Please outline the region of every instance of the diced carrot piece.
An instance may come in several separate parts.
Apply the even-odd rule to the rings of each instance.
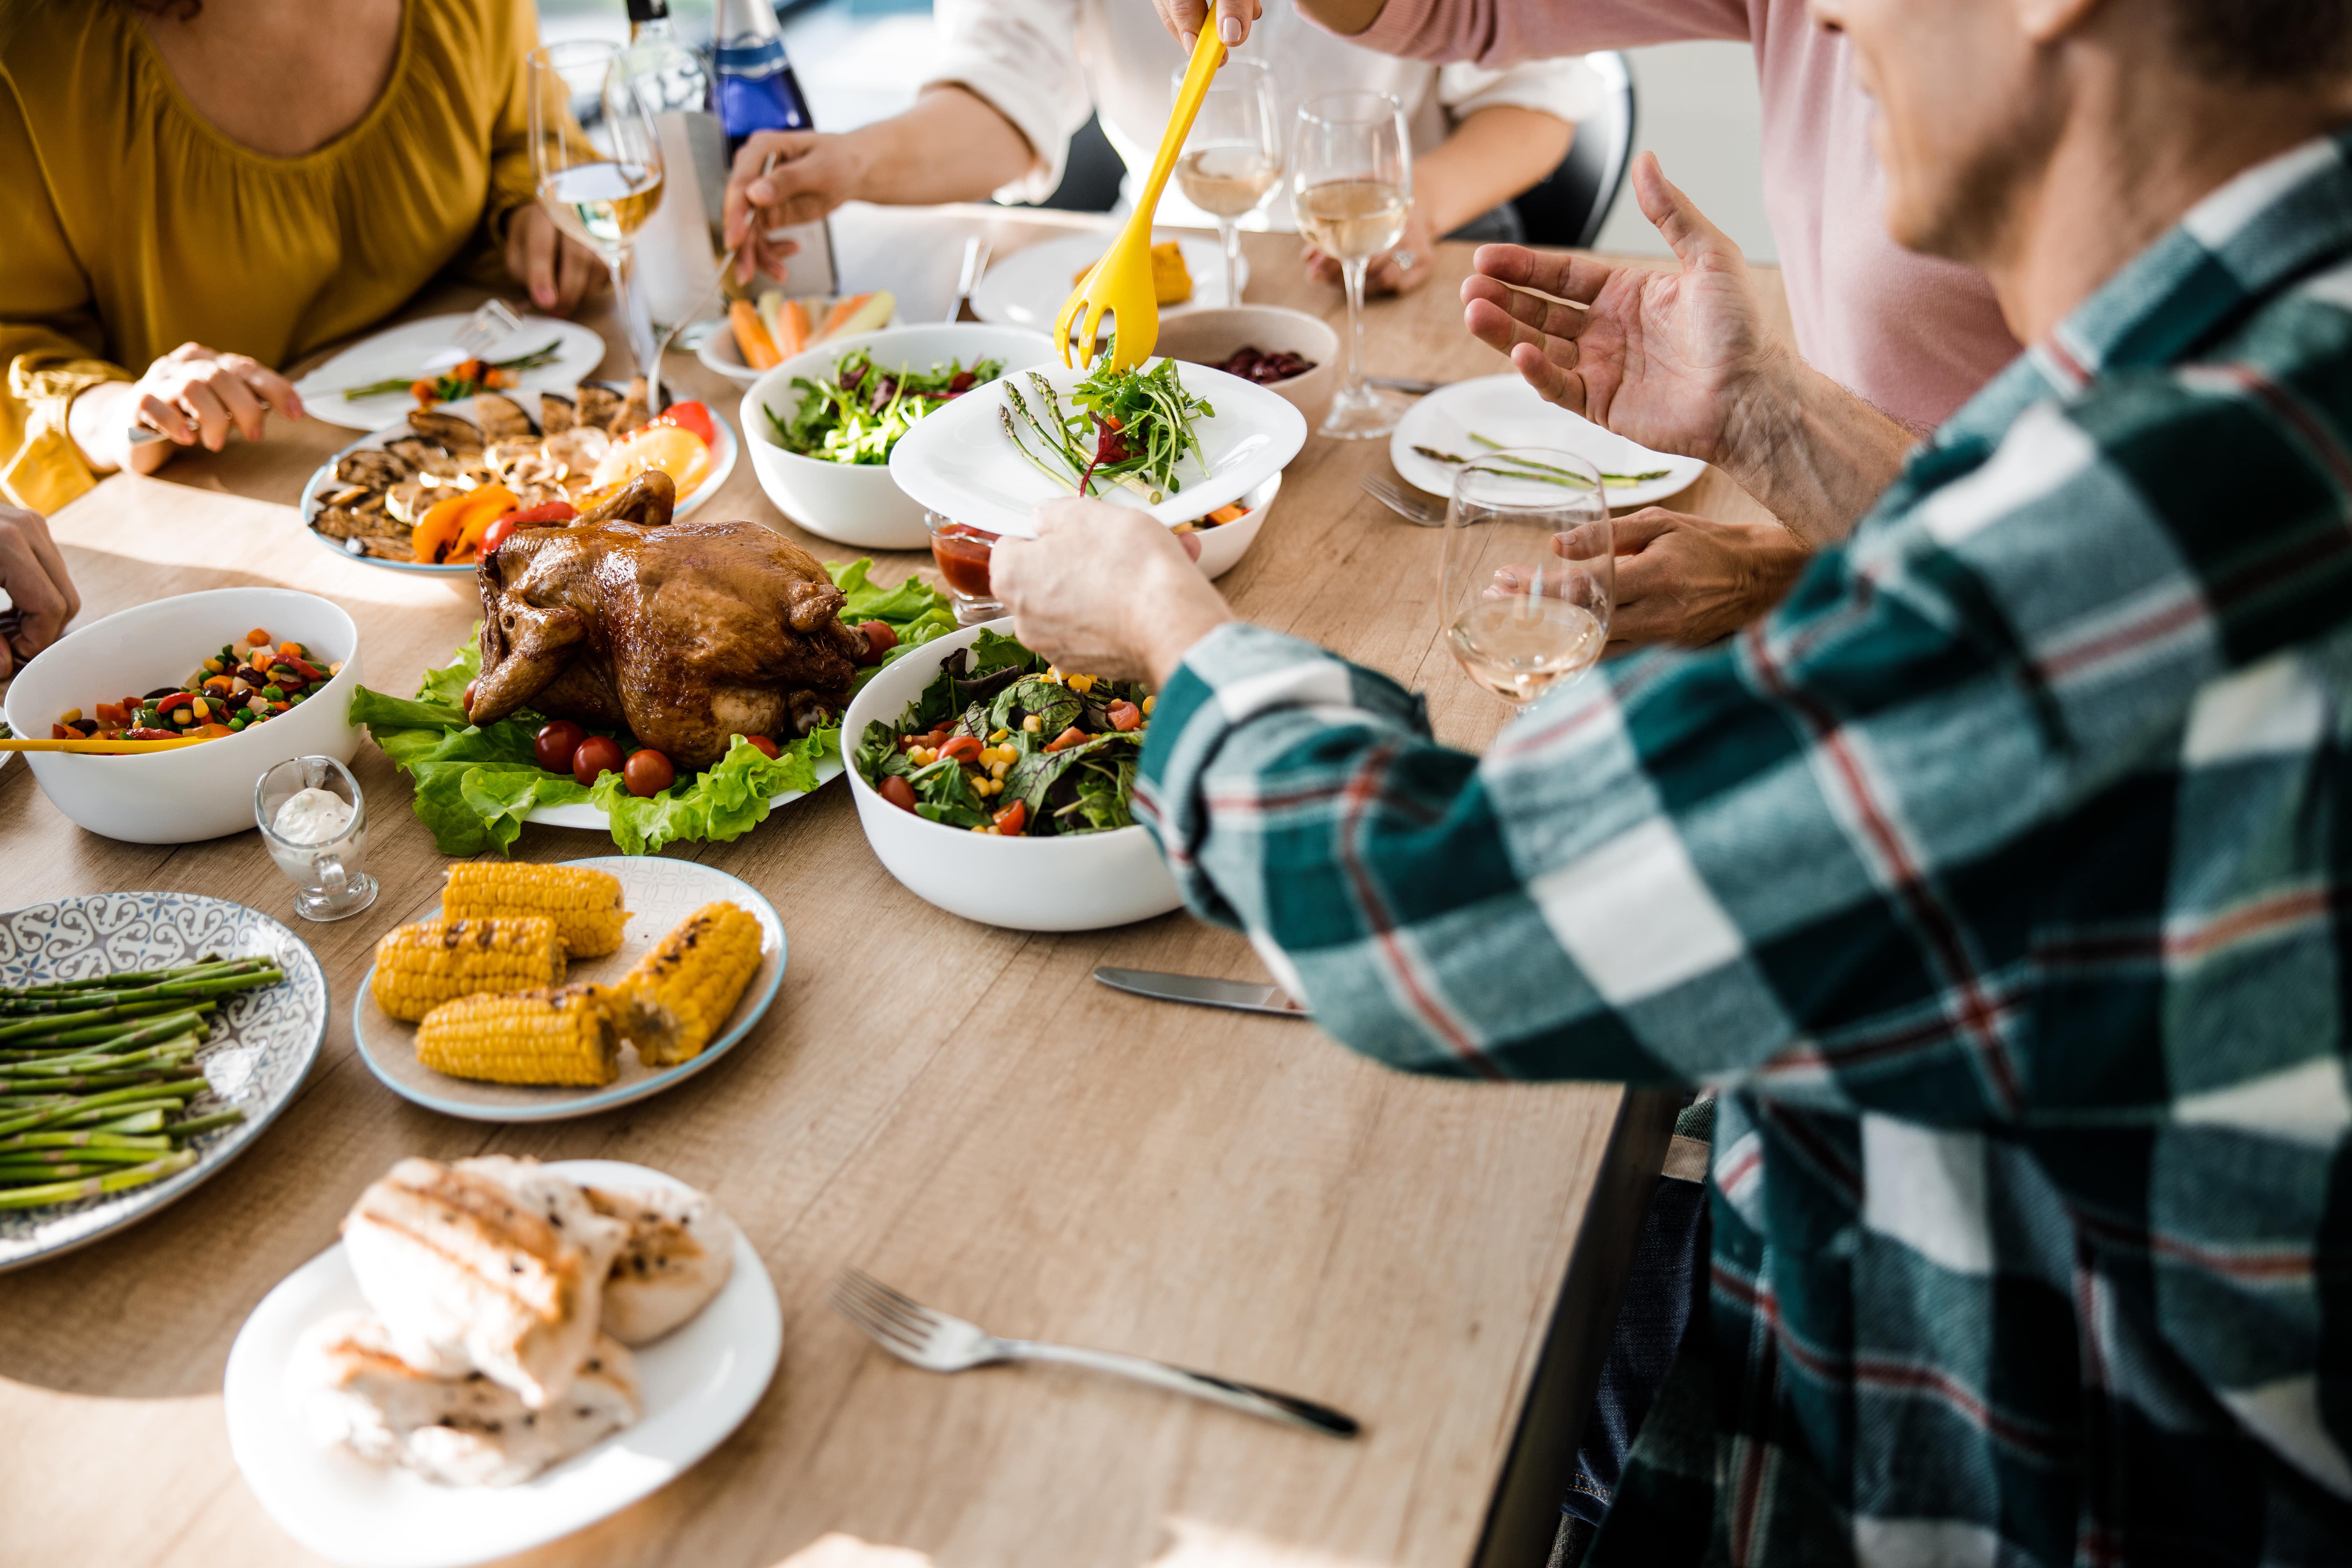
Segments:
[[[757,310],[750,301],[739,300],[730,305],[729,318],[739,349],[747,365],[755,370],[765,370],[780,363],[782,356],[760,321]]]
[[[1246,510],[1238,503],[1229,503],[1217,509],[1208,515],[1206,521],[1218,525],[1236,521],[1246,514]]]
[[[248,632],[246,639],[248,646],[258,648],[267,648],[272,641],[269,634],[264,629],[257,627]]]

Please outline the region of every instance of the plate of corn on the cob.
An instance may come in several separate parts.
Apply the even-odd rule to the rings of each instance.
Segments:
[[[329,1012],[328,984],[310,948],[282,922],[224,899],[164,892],[118,892],[67,899],[0,912],[0,1270],[58,1255],[153,1214],[219,1172],[289,1103],[320,1050]]]
[[[701,1070],[740,1040],[773,1001],[786,962],[786,933],[772,903],[737,878],[691,861],[620,855],[563,863],[463,862],[449,866],[438,916],[399,927],[383,939],[353,1005],[353,1032],[365,1063],[380,1080],[409,1100],[452,1116],[491,1121],[548,1121],[591,1114],[652,1095]]]

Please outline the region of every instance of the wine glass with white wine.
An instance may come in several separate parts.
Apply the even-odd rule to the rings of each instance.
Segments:
[[[1314,247],[1340,262],[1349,310],[1346,377],[1318,433],[1340,438],[1370,438],[1391,433],[1403,412],[1402,399],[1367,385],[1363,374],[1361,315],[1366,272],[1371,259],[1394,247],[1403,235],[1412,193],[1411,152],[1403,114],[1396,99],[1376,91],[1350,91],[1311,98],[1299,108],[1292,153],[1295,211],[1300,232]]]
[[[660,205],[664,170],[643,61],[611,42],[573,40],[540,47],[528,58],[528,98],[533,171],[539,196],[561,229],[602,256],[612,274],[617,311],[649,387],[659,384],[650,323],[630,309],[627,269],[635,237]]]
[[[1175,167],[1176,179],[1185,197],[1195,206],[1215,217],[1224,254],[1227,305],[1240,304],[1238,219],[1264,205],[1281,183],[1282,161],[1271,73],[1263,63],[1229,57],[1212,81]],[[1188,67],[1178,67],[1171,76],[1171,94],[1181,87]]]
[[[1456,473],[1445,525],[1440,616],[1449,647],[1471,679],[1523,710],[1557,684],[1574,679],[1597,662],[1606,644],[1614,595],[1612,531],[1599,471],[1584,458],[1549,448],[1509,448],[1484,454]]]

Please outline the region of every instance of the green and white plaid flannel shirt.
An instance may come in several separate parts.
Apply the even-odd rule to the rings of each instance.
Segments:
[[[1630,658],[1536,705],[1480,759],[1435,745],[1412,695],[1307,644],[1237,624],[1202,640],[1159,698],[1137,798],[1199,914],[1235,924],[1339,1040],[1402,1069],[1459,1076],[1722,1086],[1713,1178],[1711,1290],[1595,1545],[1595,1563],[2335,1563],[2352,1560],[2352,1108],[2345,1074],[2352,948],[2352,132],[2243,173],[2137,258],[1941,429],[1844,546],[1824,552],[1774,615],[1717,649]]]

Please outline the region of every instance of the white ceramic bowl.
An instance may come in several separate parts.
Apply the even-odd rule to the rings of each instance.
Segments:
[[[1048,338],[1027,329],[980,323],[949,323],[885,329],[831,340],[782,363],[752,383],[740,405],[740,421],[761,486],[776,506],[799,526],[823,537],[865,549],[920,550],[929,547],[922,507],[898,488],[887,465],[844,465],[788,452],[774,443],[765,411],[771,406],[788,420],[803,395],[791,385],[795,376],[816,380],[830,375],[841,357],[865,347],[883,369],[902,365],[926,372],[935,363],[999,358],[1009,371],[1042,363],[1053,353]]]
[[[696,356],[704,366],[742,385],[749,385],[764,374],[744,362],[729,318],[723,314],[707,324],[715,329],[702,337]],[[803,296],[801,300],[814,325],[821,325],[841,296]],[[895,308],[888,326],[901,325],[901,319]]]
[[[847,773],[862,827],[885,868],[911,892],[945,910],[981,923],[1028,931],[1083,931],[1115,926],[1156,916],[1179,907],[1181,898],[1154,841],[1141,826],[1066,837],[1001,837],[939,825],[881,800],[853,764]],[[868,722],[894,722],[933,679],[948,655],[972,643],[982,628],[1009,637],[1013,623],[1008,618],[960,631],[922,646],[886,668],[850,702],[841,733],[845,752],[853,755]]]
[[[1255,542],[1281,488],[1282,479],[1278,473],[1261,483],[1238,502],[1246,509],[1243,517],[1195,534],[1202,545],[1197,563],[1204,575],[1214,580],[1235,565]]]
[[[1319,426],[1339,385],[1341,345],[1338,332],[1321,318],[1279,306],[1246,305],[1198,310],[1163,319],[1154,352],[1184,362],[1219,366],[1244,346],[1268,353],[1297,353],[1313,363],[1312,369],[1285,380],[1262,384],[1300,410],[1311,430]]]
[[[356,751],[361,731],[348,720],[351,693],[362,676],[356,625],[341,607],[314,595],[279,588],[238,587],[182,595],[127,609],[77,630],[42,652],[17,675],[6,693],[5,721],[20,737],[47,738],[59,712],[184,682],[201,660],[258,626],[279,641],[294,640],[343,663],[343,668],[313,696],[283,714],[237,734],[170,752],[117,756],[28,752],[25,757],[48,799],[71,820],[95,833],[134,843],[191,843],[253,828],[254,783],[268,767],[299,755],[327,755],[347,763]]]

